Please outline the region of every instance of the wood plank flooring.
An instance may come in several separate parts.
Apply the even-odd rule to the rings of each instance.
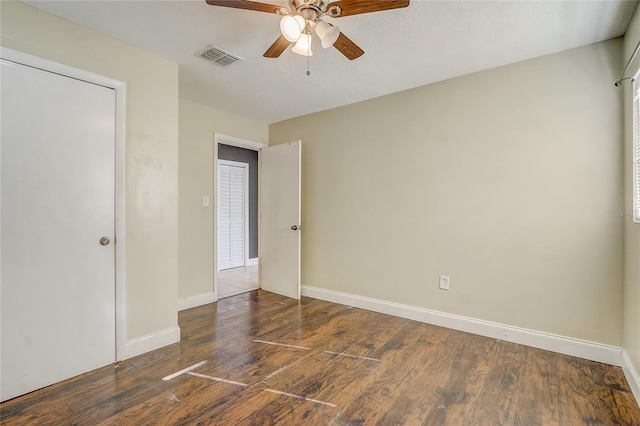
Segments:
[[[620,368],[425,324],[308,298],[297,301],[258,290],[179,313],[182,342],[78,377],[0,404],[0,423],[8,425],[412,425],[640,425],[640,411]],[[195,365],[190,371],[174,374]]]

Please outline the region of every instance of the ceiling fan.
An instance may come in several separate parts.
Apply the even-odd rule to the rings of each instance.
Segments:
[[[323,16],[334,18],[407,7],[411,0],[289,0],[289,8],[246,0],[206,0],[207,4],[211,5],[278,14],[282,16],[280,24],[281,34],[277,40],[267,49],[263,56],[269,58],[278,58],[289,45],[296,43],[291,51],[304,56],[312,56],[311,45],[311,36],[313,31],[320,38],[322,47],[327,48],[333,46],[349,59],[353,60],[364,54],[363,50],[340,31],[338,27],[324,21]]]

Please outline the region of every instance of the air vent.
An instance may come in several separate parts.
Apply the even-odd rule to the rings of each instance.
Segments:
[[[210,62],[223,67],[227,67],[239,61],[244,59],[225,51],[219,47],[212,45],[210,45],[205,48],[196,54],[198,56]]]

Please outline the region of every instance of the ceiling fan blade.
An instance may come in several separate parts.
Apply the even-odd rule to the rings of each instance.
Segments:
[[[284,36],[280,35],[280,36],[266,51],[263,56],[269,58],[278,58],[289,45],[291,44]]]
[[[382,11],[407,7],[411,0],[339,0],[329,4],[327,10],[334,6],[340,7],[341,13],[337,17],[341,17],[373,12]]]
[[[353,60],[363,55],[364,51],[351,40],[341,32],[338,38],[333,46],[341,52],[345,56],[350,60]]]
[[[281,6],[274,5],[245,0],[206,0],[206,4],[210,5],[249,10],[271,13],[278,13],[279,10],[283,9],[288,12],[288,9]]]

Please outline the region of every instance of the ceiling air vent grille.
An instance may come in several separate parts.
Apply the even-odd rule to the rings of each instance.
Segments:
[[[227,67],[239,61],[243,61],[243,58],[225,51],[219,47],[212,45],[210,45],[205,48],[196,54],[198,56],[210,62],[223,67]]]

